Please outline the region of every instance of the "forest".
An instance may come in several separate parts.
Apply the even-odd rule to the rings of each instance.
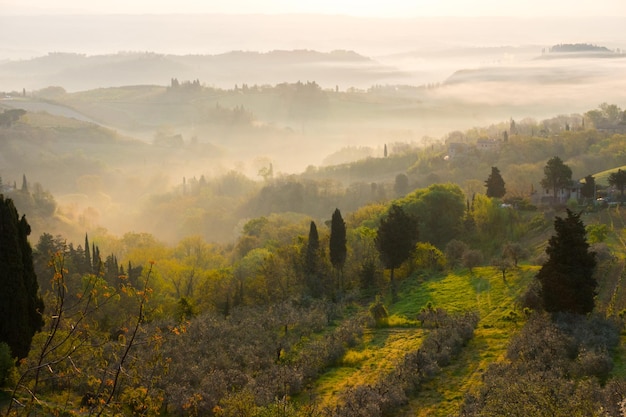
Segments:
[[[346,147],[347,161],[307,168],[297,175],[276,172],[271,160],[261,160],[254,178],[237,169],[184,175],[168,188],[163,175],[147,181],[133,175],[130,167],[150,168],[194,154],[214,162],[216,145],[186,139],[165,131],[149,144],[100,125],[43,112],[4,110],[0,130],[3,164],[20,159],[26,168],[21,178],[2,178],[1,239],[0,368],[0,409],[3,415],[272,416],[549,416],[622,416],[626,408],[626,374],[623,342],[626,306],[623,193],[626,185],[626,113],[618,105],[605,103],[587,112],[538,121],[509,119],[500,123],[446,134],[444,139],[419,143],[386,140],[380,147]],[[226,133],[214,120],[247,128],[291,134],[282,127],[255,124],[252,107],[219,105],[207,108],[207,126]],[[339,97],[310,82],[272,87],[270,97],[298,95],[333,108]],[[205,87],[172,79],[170,87],[159,94],[190,94],[179,89],[203,91]],[[105,228],[106,213],[123,212],[119,235]],[[79,103],[80,97],[62,92],[57,99]],[[82,210],[69,198],[90,200]]]

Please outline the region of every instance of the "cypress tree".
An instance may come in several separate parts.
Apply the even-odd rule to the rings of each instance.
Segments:
[[[541,292],[545,310],[549,312],[565,312],[583,314],[591,312],[594,307],[597,283],[593,275],[596,264],[595,253],[589,251],[589,245],[586,239],[586,231],[579,214],[575,214],[568,209],[566,218],[555,217],[554,225],[556,234],[550,238],[546,250],[549,257],[536,276],[541,285]]]
[[[339,209],[336,209],[332,215],[331,224],[331,229],[329,245],[331,265],[342,274],[347,254],[346,240],[346,226]],[[343,283],[340,281],[340,291],[342,291]],[[343,280],[341,276],[339,280]]]
[[[28,192],[28,185],[27,180],[25,174],[23,174],[23,180],[21,188],[22,193],[23,192]]]
[[[347,249],[346,246],[346,224],[341,216],[339,209],[335,209],[333,216],[330,222],[330,240],[329,244],[330,254],[330,262],[335,270],[335,271],[339,272],[339,293],[343,292],[343,266],[346,262]]]
[[[84,254],[85,258],[84,263],[86,268],[85,272],[92,272],[92,263],[89,245],[88,236],[86,233],[85,237],[85,241]]]
[[[329,247],[330,249],[330,256],[331,262],[334,268],[339,269],[343,268],[346,258],[347,253],[346,242],[346,226],[339,209],[336,209],[332,215],[331,224],[331,230]]]
[[[5,199],[0,193],[0,289],[0,342],[4,342],[10,347],[13,357],[20,359],[24,358],[28,355],[33,335],[43,327],[43,319],[42,315],[44,307],[43,300],[38,294],[39,288],[33,264],[32,249],[27,239],[31,229],[24,216],[20,219],[17,211],[11,199]]]
[[[314,221],[311,221],[310,226],[309,236],[308,237],[307,254],[311,253],[311,254],[316,252],[319,248],[319,236],[316,225]]]
[[[306,253],[305,264],[305,276],[306,284],[312,296],[316,298],[321,297],[323,292],[322,289],[322,285],[319,274],[319,251],[320,247],[318,231],[315,222],[311,220]]]
[[[505,183],[497,167],[492,167],[491,173],[488,178],[485,182],[486,189],[486,195],[489,197],[502,198],[506,194]]]

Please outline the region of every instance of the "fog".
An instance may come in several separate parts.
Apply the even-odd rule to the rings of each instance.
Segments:
[[[53,194],[59,206],[56,222],[35,224],[36,234],[53,227],[56,232],[79,236],[86,230],[103,230],[119,235],[127,231],[146,231],[170,242],[195,231],[222,241],[232,240],[248,212],[232,213],[220,231],[209,230],[208,216],[219,217],[254,194],[268,181],[267,172],[275,179],[361,158],[382,156],[385,144],[404,143],[416,146],[443,141],[447,133],[527,118],[540,119],[586,112],[605,102],[624,106],[626,94],[625,18],[450,18],[384,19],[313,15],[0,15],[0,92],[0,109],[25,109],[30,130],[20,126],[4,131],[0,173],[4,183],[20,185],[23,174]],[[199,223],[194,223],[196,206],[163,207],[168,196],[180,195],[202,178],[212,184]],[[613,52],[596,55],[556,55],[548,51],[552,45],[564,43],[582,43],[605,46]],[[231,195],[222,188],[219,178],[234,172],[246,176],[254,185],[239,183],[240,194]],[[389,182],[393,177],[336,179],[346,188],[351,180]]]

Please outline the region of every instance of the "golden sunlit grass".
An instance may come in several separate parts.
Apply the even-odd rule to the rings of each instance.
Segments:
[[[491,267],[475,268],[473,272],[459,271],[427,278],[417,274],[401,282],[399,301],[388,307],[390,315],[387,326],[373,329],[366,333],[362,343],[345,354],[339,365],[329,370],[316,381],[315,391],[323,405],[333,405],[340,401],[340,394],[355,385],[372,383],[391,370],[395,363],[407,353],[418,348],[429,330],[420,327],[417,317],[421,309],[430,303],[436,308],[440,307],[453,314],[474,311],[479,312],[481,319],[476,330],[474,338],[451,365],[443,369],[441,374],[426,384],[420,394],[411,404],[406,415],[447,415],[457,410],[466,392],[480,382],[480,377],[490,363],[503,357],[510,337],[522,326],[524,320],[521,312],[516,310],[515,300],[526,287],[539,268],[532,266],[523,266],[508,272],[504,281],[501,272]]]
[[[348,350],[337,366],[328,370],[316,382],[315,390],[323,405],[331,406],[337,403],[342,392],[352,387],[363,384],[372,384],[381,376],[390,371],[394,365],[405,353],[419,348],[424,334],[421,329],[414,328],[400,328],[384,327],[386,328],[373,329],[365,334],[363,343],[352,349]]]
[[[626,165],[624,165],[624,166],[612,168],[611,169],[600,172],[597,173],[593,175],[596,182],[596,184],[604,185],[608,185],[608,178],[611,173],[615,172],[619,169],[626,170]]]
[[[423,283],[420,288],[415,288],[418,299],[430,301],[434,307],[442,307],[450,312],[479,311],[480,319],[474,337],[463,350],[460,356],[449,366],[443,369],[441,374],[426,384],[417,397],[411,401],[405,415],[409,416],[446,416],[457,412],[466,392],[470,391],[480,383],[482,374],[492,362],[503,359],[510,338],[523,324],[524,319],[522,313],[515,308],[516,298],[521,294],[538,270],[538,266],[524,266],[507,272],[506,281],[502,279],[501,272],[492,267],[475,268],[472,274],[468,271],[452,273],[435,280]],[[417,285],[407,281],[407,286]]]

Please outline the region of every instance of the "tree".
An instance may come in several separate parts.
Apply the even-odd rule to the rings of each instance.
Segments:
[[[581,195],[583,198],[595,200],[596,186],[595,178],[591,175],[587,175],[584,179],[584,183],[582,184],[581,191]]]
[[[506,281],[506,273],[512,266],[511,260],[505,257],[497,257],[492,259],[491,264],[502,273],[502,278],[505,283]]]
[[[624,190],[626,187],[626,171],[623,171],[619,168],[617,172],[613,172],[609,174],[608,181],[610,185],[616,187],[620,192],[620,201],[623,201],[624,194]]]
[[[318,231],[315,222],[311,220],[306,252],[305,263],[305,281],[312,296],[317,298],[322,296],[323,292],[323,288],[319,274],[319,268],[320,256],[319,251],[320,247]]]
[[[446,244],[445,250],[445,254],[447,263],[453,267],[456,267],[463,258],[463,254],[468,250],[468,245],[460,240],[454,239]]]
[[[585,226],[578,215],[567,209],[567,218],[556,217],[554,222],[555,234],[549,240],[546,251],[548,258],[536,276],[541,285],[541,293],[545,310],[549,312],[567,312],[581,314],[586,314],[593,310],[597,284],[593,275],[596,264],[595,253],[590,251],[586,236]]]
[[[319,236],[315,222],[311,220],[309,233],[308,237],[307,254],[307,266],[315,266],[308,260],[315,261],[312,256],[309,256],[309,254],[313,255],[313,254],[317,255],[315,251],[318,251],[320,246],[319,241]],[[313,267],[309,269],[314,269]]]
[[[488,178],[485,182],[486,189],[486,195],[489,197],[502,198],[506,194],[505,183],[497,167],[492,167],[491,172]]]
[[[451,240],[456,237],[462,232],[464,225],[464,219],[466,212],[465,195],[459,186],[455,184],[432,184],[428,188],[417,190],[407,195],[402,201],[401,205],[406,212],[419,218],[420,240],[429,242],[441,249]]]
[[[463,254],[462,261],[463,265],[469,269],[470,273],[473,273],[473,268],[482,264],[483,260],[483,253],[479,250],[473,249],[469,249]]]
[[[89,244],[88,236],[86,233],[85,238],[84,256],[85,256],[84,262],[85,268],[83,272],[88,273],[92,272],[93,268],[92,267],[92,261],[90,249]]]
[[[503,248],[503,258],[507,258],[513,261],[514,267],[518,268],[518,262],[522,259],[528,258],[529,253],[527,249],[526,249],[520,244],[516,242],[506,242]]]
[[[406,213],[400,206],[393,204],[390,209],[386,217],[382,219],[376,235],[375,241],[376,247],[380,254],[381,259],[386,269],[390,269],[390,280],[392,295],[394,299],[398,296],[394,276],[394,270],[407,260],[418,239],[418,223],[417,218]]]
[[[540,182],[542,187],[547,190],[551,189],[553,192],[553,199],[556,204],[558,190],[571,186],[572,171],[570,167],[564,164],[562,160],[557,155],[549,160],[544,168],[544,177]]]
[[[28,191],[28,183],[25,174],[23,174],[23,179],[21,189],[21,191],[27,193]]]
[[[346,226],[339,209],[336,209],[332,215],[331,224],[331,230],[329,243],[330,257],[331,263],[335,269],[342,273],[343,266],[344,266],[347,254],[346,240]],[[340,290],[342,290],[343,283],[340,281]],[[341,276],[340,280],[342,280]]]
[[[25,358],[28,354],[34,334],[42,328],[43,324],[42,314],[44,307],[43,301],[38,292],[39,288],[33,264],[32,250],[27,238],[31,230],[24,216],[20,219],[17,211],[11,199],[5,199],[0,193],[0,289],[0,343],[4,342],[10,347],[13,357],[20,359]]]
[[[422,269],[434,271],[443,270],[446,263],[445,255],[440,250],[430,243],[426,242],[418,242],[412,254],[412,266],[417,269]]]
[[[395,179],[394,188],[394,190],[396,194],[396,196],[401,197],[405,195],[409,190],[409,180],[406,174],[398,174]]]

